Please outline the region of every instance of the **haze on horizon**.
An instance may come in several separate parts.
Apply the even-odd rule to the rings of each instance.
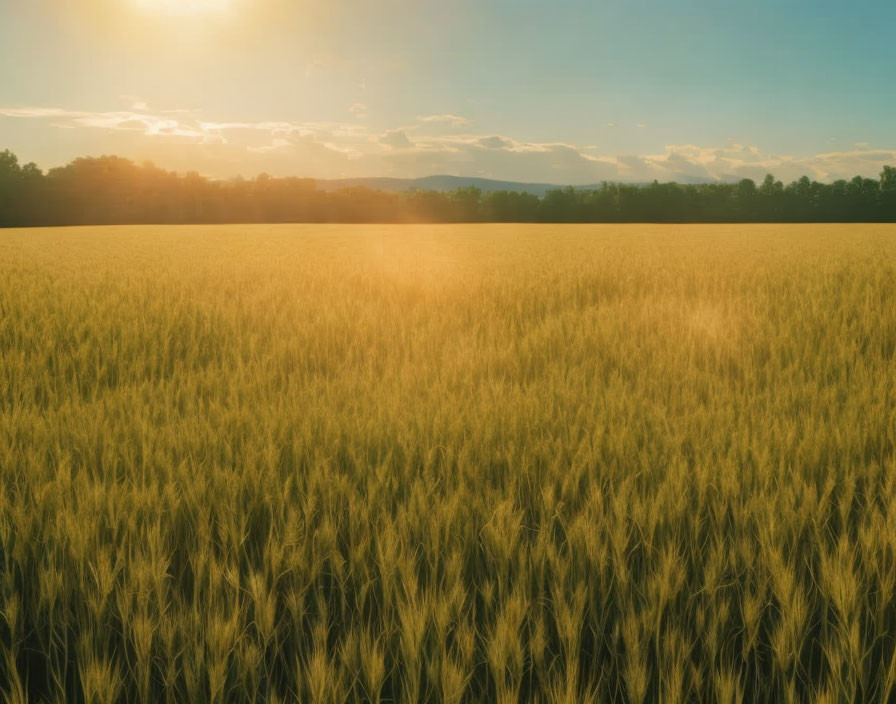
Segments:
[[[883,165],[895,163],[896,65],[890,57],[896,5],[878,0],[845,4],[828,0],[723,4],[711,0],[489,1],[384,0],[376,5],[327,0],[34,0],[0,3],[0,145],[46,169],[85,155],[114,154],[180,171],[195,170],[210,176],[267,173],[322,178],[449,174],[510,180],[581,184],[610,180],[760,178],[769,171],[787,181],[805,174],[824,181],[861,175],[876,177]]]

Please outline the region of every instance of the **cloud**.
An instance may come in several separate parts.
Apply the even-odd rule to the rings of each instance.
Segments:
[[[382,168],[374,172],[388,175],[421,176],[436,174],[465,175],[519,181],[547,181],[565,184],[595,183],[605,179],[615,178],[616,168],[614,160],[585,154],[574,146],[565,144],[524,142],[501,136],[462,135],[417,136],[414,149],[384,155],[378,160]]]
[[[293,146],[293,142],[287,139],[281,138],[276,138],[272,140],[271,144],[254,147],[247,147],[248,151],[260,154],[263,154],[275,152],[290,148]]]
[[[706,147],[695,145],[668,145],[664,154],[619,157],[620,177],[625,180],[646,180],[650,179],[687,181],[752,179],[761,180],[769,172],[786,183],[805,175],[816,180],[828,182],[840,179],[848,179],[858,175],[876,178],[884,165],[896,163],[896,149],[873,150],[869,149],[825,153],[804,157],[764,152],[756,146],[730,142],[722,147]]]
[[[119,100],[128,105],[129,109],[136,111],[145,111],[149,109],[148,103],[145,100],[138,96],[130,94],[119,95]]]
[[[874,149],[866,147],[801,156],[765,152],[758,146],[731,141],[722,145],[671,144],[658,154],[603,154],[597,147],[558,142],[529,141],[506,135],[460,131],[456,128],[468,123],[464,118],[452,115],[421,116],[416,124],[375,131],[360,121],[308,122],[280,120],[236,121],[206,117],[194,111],[150,110],[88,111],[36,106],[0,107],[0,119],[31,121],[49,129],[66,128],[66,134],[53,142],[71,144],[71,153],[84,154],[81,144],[92,144],[105,154],[111,149],[123,156],[138,159],[150,158],[165,167],[186,170],[194,169],[211,176],[249,175],[262,171],[273,174],[330,178],[375,175],[407,177],[447,174],[563,184],[592,184],[604,181],[664,181],[697,182],[751,178],[759,182],[768,172],[787,183],[804,175],[826,182],[858,175],[877,179],[883,165],[896,163],[896,149]],[[356,103],[349,112],[360,114],[364,106]]]
[[[22,108],[6,108],[0,107],[0,116],[19,118],[33,118],[54,117],[87,114],[64,110],[59,108],[28,107]]]
[[[382,144],[397,149],[409,149],[415,146],[407,136],[405,132],[399,129],[387,131],[379,141]]]
[[[25,107],[27,108],[0,108],[0,116],[16,118],[28,118],[39,119],[54,118],[53,127],[72,128],[81,127],[103,129],[109,131],[137,131],[149,136],[164,136],[197,139],[204,142],[220,141],[220,136],[211,133],[202,127],[202,123],[175,119],[165,115],[133,111],[112,111],[98,112],[71,110],[56,108]]]
[[[352,114],[358,119],[362,119],[366,118],[367,114],[367,105],[363,103],[357,102],[350,107],[348,111]]]
[[[477,143],[481,146],[490,149],[504,149],[512,147],[514,145],[511,141],[499,136],[491,136],[479,139]]]
[[[458,115],[445,113],[447,114],[437,114],[418,116],[417,119],[420,122],[434,124],[448,124],[454,127],[464,126],[470,124],[471,121],[467,118]]]
[[[147,125],[144,121],[137,119],[126,119],[116,124],[116,128],[124,130],[132,129],[133,130],[144,131],[147,129]]]

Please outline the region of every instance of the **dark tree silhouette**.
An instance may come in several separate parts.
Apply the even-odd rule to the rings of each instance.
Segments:
[[[684,184],[655,182],[645,185],[606,183],[595,189],[556,188],[541,198],[531,194],[505,191],[483,192],[474,186],[448,192],[416,191],[401,193],[356,187],[333,191],[319,189],[312,179],[274,178],[264,173],[253,179],[208,180],[193,171],[181,176],[147,163],[140,165],[119,157],[80,158],[45,175],[33,164],[20,165],[16,156],[8,150],[0,153],[0,226],[258,222],[552,222],[896,222],[896,167],[885,166],[878,180],[859,177],[826,184],[803,177],[786,186],[769,173],[760,185],[747,178],[736,183]]]

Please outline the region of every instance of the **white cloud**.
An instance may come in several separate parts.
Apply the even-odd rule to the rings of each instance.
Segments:
[[[0,116],[19,118],[31,118],[54,117],[77,115],[86,114],[86,113],[73,112],[57,108],[28,107],[22,108],[6,108],[0,107]]]
[[[289,140],[282,138],[274,138],[270,144],[256,147],[247,147],[248,151],[261,154],[276,152],[282,150],[291,148],[293,143]]]
[[[142,98],[138,96],[129,94],[119,95],[120,101],[128,105],[129,109],[136,111],[145,111],[149,109],[148,103]]]
[[[407,136],[405,132],[399,129],[387,131],[379,140],[381,144],[397,149],[410,149],[415,146]]]
[[[731,180],[737,178],[749,178],[760,180],[768,173],[772,173],[779,179],[787,183],[804,175],[820,181],[831,181],[839,179],[848,179],[858,175],[876,178],[884,165],[896,162],[896,149],[882,150],[859,149],[851,151],[833,152],[801,157],[762,152],[758,147],[731,143],[721,147],[702,147],[694,145],[669,145],[665,154],[644,157],[654,168],[671,174],[671,179],[689,174],[697,175],[697,168],[705,170],[705,178]]]
[[[455,127],[467,125],[471,122],[468,118],[453,114],[448,113],[444,114],[435,114],[418,116],[417,120],[424,123],[437,124],[448,124]]]
[[[385,175],[411,177],[439,174],[474,175],[505,180],[587,184],[608,180],[633,181],[705,181],[751,178],[759,182],[769,171],[785,183],[805,175],[824,182],[861,175],[876,179],[884,164],[896,164],[896,149],[871,149],[864,145],[849,151],[826,152],[804,157],[764,152],[759,147],[732,142],[719,146],[669,144],[661,154],[602,154],[596,147],[557,142],[524,141],[507,135],[470,132],[459,133],[455,128],[466,123],[465,118],[451,115],[421,116],[417,124],[376,131],[359,122],[234,121],[207,119],[193,111],[84,111],[53,107],[0,107],[0,117],[46,124],[48,128],[99,132],[92,142],[107,152],[111,145],[120,155],[138,159],[151,158],[166,167],[184,170],[195,169],[213,176],[250,175],[257,172],[325,178],[349,176]],[[350,112],[359,114],[364,106],[357,103]]]
[[[138,111],[118,111],[96,112],[71,110],[56,108],[25,107],[27,108],[0,108],[0,116],[16,118],[54,118],[53,126],[63,128],[85,127],[103,129],[111,131],[130,131],[141,132],[148,136],[158,136],[181,137],[196,139],[206,142],[220,141],[221,137],[210,133],[202,127],[202,123],[174,119],[163,114],[154,114]]]
[[[491,149],[502,149],[512,147],[513,143],[509,140],[499,136],[482,137],[477,142],[480,146]]]

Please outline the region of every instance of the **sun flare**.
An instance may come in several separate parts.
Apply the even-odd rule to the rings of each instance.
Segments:
[[[173,15],[221,14],[231,9],[232,0],[136,0],[137,6],[142,10]]]

